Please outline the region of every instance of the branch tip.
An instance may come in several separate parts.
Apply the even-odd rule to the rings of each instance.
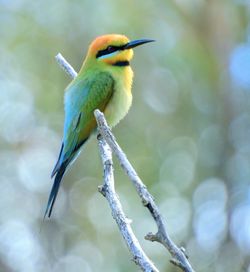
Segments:
[[[143,238],[146,238],[144,239],[152,242],[156,242],[154,241],[160,242],[160,240],[158,236],[158,233],[154,234],[151,232],[150,232]]]
[[[99,192],[105,197],[106,197],[106,193],[103,185],[99,185],[98,188],[98,192]]]
[[[189,257],[186,252],[186,249],[184,247],[180,247],[180,249],[187,259],[189,258]]]
[[[55,57],[56,60],[59,65],[71,78],[75,78],[77,75],[76,71],[73,68],[65,59],[59,52]]]
[[[129,218],[126,217],[126,223],[128,224],[132,224],[133,220]]]
[[[170,263],[171,263],[178,267],[183,268],[183,266],[181,262],[174,258],[172,258],[171,260],[170,258]]]

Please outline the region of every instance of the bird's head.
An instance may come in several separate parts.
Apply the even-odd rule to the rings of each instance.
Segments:
[[[107,65],[120,66],[128,66],[130,61],[133,56],[133,52],[132,48],[155,40],[145,39],[130,41],[126,36],[122,35],[114,34],[109,35],[105,35],[97,37],[90,45],[88,53],[88,57],[89,57],[99,63],[102,63]]]

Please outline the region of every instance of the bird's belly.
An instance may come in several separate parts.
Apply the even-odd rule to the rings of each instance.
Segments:
[[[128,111],[132,103],[132,96],[130,88],[126,88],[123,86],[119,86],[119,84],[118,83],[115,87],[114,93],[104,112],[106,118],[109,125],[110,126],[112,127],[118,124],[120,120],[124,118]]]

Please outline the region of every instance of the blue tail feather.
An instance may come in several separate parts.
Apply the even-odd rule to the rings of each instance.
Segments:
[[[54,180],[54,183],[50,193],[46,209],[44,216],[44,219],[47,215],[50,218],[53,208],[58,192],[60,185],[61,182],[63,177],[66,170],[67,165],[63,164],[61,166],[56,173]]]
[[[64,152],[63,147],[64,149],[64,144],[62,144],[59,156],[56,164],[52,172],[51,177],[55,176],[54,178],[54,182],[50,193],[47,205],[44,215],[44,220],[47,215],[50,218],[53,208],[59,189],[62,179],[66,171],[71,164],[78,155],[81,148],[88,138],[86,138],[76,145],[70,155],[68,155]]]

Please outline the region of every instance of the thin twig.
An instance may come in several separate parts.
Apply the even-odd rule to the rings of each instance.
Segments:
[[[77,76],[77,72],[74,69],[65,59],[59,52],[55,57],[56,60],[59,65],[70,77],[75,78]]]
[[[111,149],[107,143],[100,134],[98,136],[98,142],[100,154],[102,160],[104,171],[104,185],[99,187],[99,190],[104,196],[107,200],[111,209],[113,218],[114,218],[119,228],[125,242],[126,242],[127,246],[133,257],[133,261],[140,267],[142,271],[151,272],[158,272],[157,268],[156,268],[152,262],[146,255],[140,246],[139,242],[134,234],[130,225],[130,220],[127,219],[124,213],[120,202],[117,196],[115,191],[113,171],[113,166]]]

